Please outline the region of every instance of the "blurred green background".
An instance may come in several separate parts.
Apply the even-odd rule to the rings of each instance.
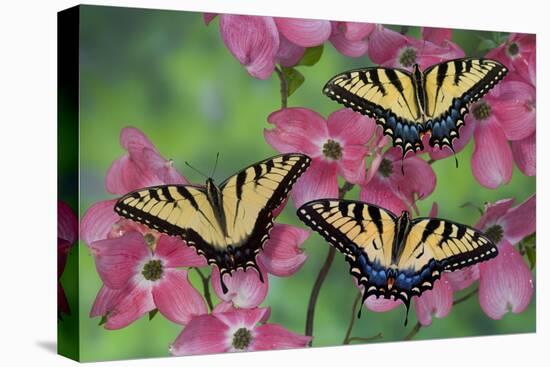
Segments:
[[[216,152],[220,152],[220,163],[214,178],[219,182],[244,166],[276,153],[263,139],[263,130],[268,127],[266,116],[280,108],[279,81],[275,73],[267,80],[256,80],[232,57],[220,38],[217,19],[206,27],[201,14],[180,12],[106,7],[83,6],[81,10],[80,79],[80,217],[94,202],[112,198],[104,189],[104,177],[112,161],[125,153],[118,142],[121,128],[131,125],[141,129],[154,143],[164,157],[174,159],[175,165],[191,182],[202,182],[203,178],[183,164],[186,160],[201,170],[209,172],[215,160]],[[109,331],[98,325],[99,319],[89,319],[88,314],[101,283],[89,251],[81,242],[79,251],[72,251],[67,269],[75,269],[80,260],[79,297],[75,286],[66,289],[73,310],[79,306],[80,311],[64,317],[60,325],[62,336],[63,330],[80,321],[80,359],[86,361],[168,355],[168,347],[182,329],[158,315],[151,321],[146,317],[121,330]],[[478,206],[503,198],[514,197],[519,203],[535,191],[535,178],[524,177],[516,168],[511,183],[496,190],[483,189],[473,178],[469,163],[473,146],[471,142],[458,156],[460,164],[458,170],[452,157],[434,164],[438,182],[435,193],[419,203],[420,213],[426,215],[434,201],[439,204],[439,216],[468,224],[474,224],[480,216],[476,209],[461,207],[466,201]],[[298,333],[304,333],[306,309],[311,288],[328,250],[328,245],[315,233],[303,246],[309,258],[298,273],[288,278],[270,277],[269,294],[263,305],[272,307],[271,321]],[[535,298],[524,314],[508,314],[500,321],[490,320],[480,309],[477,297],[455,306],[449,317],[434,320],[431,327],[421,329],[415,339],[421,339],[530,332],[535,332]],[[342,256],[338,253],[318,300],[314,328],[314,346],[341,345],[351,314],[351,307],[357,292]],[[343,56],[327,42],[320,62],[314,66],[297,68],[305,77],[305,82],[289,99],[289,106],[301,106],[313,109],[326,116],[341,107],[321,94],[321,87],[335,73],[354,67],[370,65],[367,56],[355,59]],[[404,306],[390,312],[378,314],[364,310],[362,318],[356,321],[353,336],[367,337],[382,332],[382,341],[401,340],[417,322],[411,309],[408,327],[404,327]],[[482,40],[495,38],[493,33],[458,30],[452,37],[465,51],[467,56],[482,56],[478,46]],[[278,221],[299,225],[292,205],[288,205]],[[419,35],[418,27],[408,27],[408,34]],[[358,197],[356,189],[347,197]],[[63,284],[67,283],[68,272],[62,278]],[[59,340],[60,345],[75,341]],[[199,279],[192,278],[199,290]]]

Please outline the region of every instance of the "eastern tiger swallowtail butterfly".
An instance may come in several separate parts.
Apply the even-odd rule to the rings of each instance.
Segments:
[[[210,263],[219,267],[222,289],[226,294],[227,288],[223,280],[225,274],[231,275],[236,269],[254,268],[263,282],[261,273],[256,262],[256,257],[268,238],[273,225],[273,212],[286,198],[293,185],[309,166],[311,159],[303,154],[290,153],[272,157],[252,165],[231,176],[218,186],[208,177],[205,187],[188,185],[164,185],[146,188],[129,193],[120,198],[115,205],[115,211],[121,216],[141,223],[154,230],[182,238]]]
[[[364,288],[362,303],[371,295],[388,299],[400,300],[405,304],[408,315],[411,298],[420,295],[426,290],[432,289],[434,282],[438,280],[442,273],[457,270],[494,257],[499,253],[492,241],[479,231],[468,226],[443,219],[431,218],[421,218],[411,219],[406,210],[398,217],[389,211],[377,206],[358,201],[322,199],[309,202],[300,207],[297,212],[300,219],[315,231],[322,235],[328,242],[344,255],[350,266],[350,272]]]
[[[459,129],[464,123],[464,117],[468,112],[468,106],[482,97],[507,74],[507,69],[497,61],[486,59],[464,58],[440,63],[432,66],[421,72],[415,63],[411,72],[401,69],[375,67],[350,70],[335,76],[325,85],[323,92],[330,98],[360,113],[374,118],[383,129],[384,134],[392,137],[394,146],[402,147],[403,158],[410,151],[420,151],[424,149],[422,138],[424,134],[430,133],[429,146],[442,148],[447,146],[454,151],[452,144],[460,135]]]

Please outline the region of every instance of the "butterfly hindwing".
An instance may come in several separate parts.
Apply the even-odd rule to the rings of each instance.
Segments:
[[[382,126],[385,135],[392,137],[395,146],[401,146],[405,155],[407,151],[419,151],[423,149],[423,144],[420,137],[426,129],[425,125],[420,122],[421,112],[418,106],[416,92],[411,75],[407,70],[387,68],[372,67],[367,68],[351,70],[335,76],[325,85],[323,92],[330,98],[362,114],[375,118],[376,122]]]
[[[448,146],[452,148],[452,140],[459,138],[459,129],[464,123],[464,117],[468,112],[468,106],[481,98],[501,80],[506,75],[507,70],[503,65],[496,61],[485,59],[464,58],[448,61],[431,66],[424,71],[424,87],[426,99],[425,113],[430,120],[428,124],[431,131],[430,146]]]
[[[255,268],[262,277],[256,262],[256,257],[269,235],[273,225],[273,212],[286,198],[293,185],[310,164],[310,158],[301,154],[288,153],[273,157],[252,165],[231,176],[217,188],[210,179],[205,187],[186,185],[164,185],[142,189],[128,194],[119,199],[115,206],[115,211],[121,216],[141,223],[154,230],[182,238],[211,264],[215,264],[219,269],[222,280],[222,289],[226,290],[223,280],[223,275],[241,269]],[[215,194],[209,194],[209,186]]]

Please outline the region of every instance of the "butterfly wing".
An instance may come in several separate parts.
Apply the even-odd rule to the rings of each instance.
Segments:
[[[424,291],[433,287],[433,283],[440,278],[442,271],[454,271],[473,264],[490,259],[496,256],[498,252],[497,248],[490,239],[481,232],[468,226],[450,221],[436,218],[419,218],[412,221],[410,231],[406,239],[399,259],[398,268],[405,274],[400,282],[395,282],[397,286],[414,295],[419,295]]]
[[[421,120],[421,113],[412,77],[408,71],[399,69],[373,67],[351,70],[337,75],[327,82],[323,90],[324,94],[330,98],[360,113],[376,119],[377,123],[383,127],[384,134],[392,137],[394,146],[401,146],[405,155],[409,150],[415,151],[424,149],[421,139],[422,134],[427,128]]]
[[[324,199],[326,200],[316,200],[305,204],[298,209],[298,217],[306,224],[321,235],[333,246],[345,256],[346,260],[350,265],[350,274],[356,278],[359,284],[364,285],[363,300],[371,295],[386,296],[386,271],[391,261],[392,251],[395,235],[396,216],[385,209],[358,201]]]
[[[434,65],[424,71],[424,87],[426,98],[425,113],[431,119],[427,124],[431,130],[430,145],[439,147],[448,146],[452,147],[452,141],[459,137],[459,129],[464,123],[464,116],[468,111],[468,105],[480,99],[506,75],[507,69],[497,61],[485,59],[466,58],[453,60]]]
[[[222,264],[218,263],[222,277],[231,270],[237,268],[255,268],[261,276],[255,260],[264,243],[268,240],[270,231],[273,225],[272,213],[287,197],[296,180],[305,172],[311,162],[310,158],[301,154],[291,153],[276,156],[257,163],[242,170],[229,178],[220,185],[223,201],[223,210],[226,223],[226,242],[230,256],[227,263]]]

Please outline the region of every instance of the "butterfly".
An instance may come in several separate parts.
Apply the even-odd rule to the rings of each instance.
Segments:
[[[487,59],[463,58],[432,65],[422,72],[417,64],[413,66],[412,73],[404,69],[375,67],[350,70],[335,76],[325,84],[323,93],[332,99],[362,114],[375,118],[376,122],[382,126],[384,134],[393,138],[393,146],[401,146],[403,157],[410,151],[416,152],[424,149],[422,138],[424,134],[430,133],[429,146],[441,148],[446,146],[453,150],[452,142],[460,137],[459,129],[464,123],[464,116],[469,112],[468,106],[481,98],[507,74],[507,68],[497,61]]]
[[[182,238],[201,255],[205,257],[210,265],[214,264],[220,271],[222,291],[227,294],[227,288],[223,280],[225,274],[230,274],[239,269],[256,269],[262,282],[262,275],[256,261],[256,257],[269,237],[273,224],[273,212],[287,197],[293,185],[309,166],[311,161],[306,155],[291,153],[272,157],[249,166],[228,178],[218,186],[208,177],[205,186],[181,185],[163,185],[145,188],[126,194],[116,202],[114,209],[121,216],[141,223],[153,230]]]
[[[406,307],[407,316],[412,296],[419,296],[425,291],[431,289],[443,272],[451,272],[496,257],[498,250],[494,243],[481,232],[468,226],[447,220],[435,218],[421,218],[411,219],[406,210],[398,217],[386,209],[359,201],[323,199],[306,203],[297,210],[298,217],[344,255],[350,266],[350,273],[364,289],[361,304],[371,295],[388,299],[401,300]]]

